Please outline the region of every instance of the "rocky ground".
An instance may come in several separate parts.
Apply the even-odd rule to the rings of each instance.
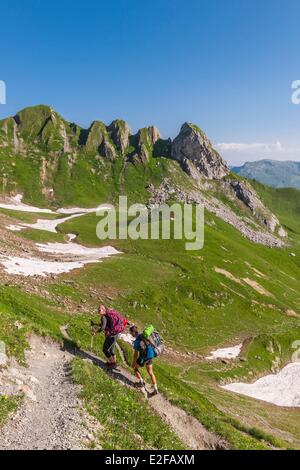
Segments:
[[[58,344],[32,335],[30,339],[31,350],[26,353],[27,367],[22,367],[14,361],[5,369],[0,372],[0,383],[6,387],[6,392],[12,395],[24,393],[23,403],[18,410],[8,421],[1,430],[0,443],[0,450],[70,450],[89,448],[99,448],[96,443],[97,433],[101,433],[101,425],[85,412],[81,401],[79,397],[80,387],[74,384],[69,377],[70,362],[74,356],[70,353],[62,350]],[[175,432],[188,448],[195,449],[214,449],[226,447],[226,443],[208,431],[194,418],[172,404],[161,395],[148,396],[150,406]],[[136,379],[124,367],[119,366],[116,372],[111,373],[112,377],[124,386],[135,387]],[[104,362],[93,354],[77,351],[78,355],[84,359],[95,363],[100,367],[104,367]]]
[[[153,207],[165,203],[176,194],[176,199],[183,203],[192,203],[201,204],[210,212],[216,215],[221,219],[228,223],[241,232],[243,236],[256,243],[271,247],[281,247],[285,246],[285,241],[280,238],[270,231],[270,229],[266,224],[265,228],[254,219],[239,216],[228,206],[215,197],[208,195],[206,191],[185,191],[179,188],[175,188],[166,179],[158,188],[154,188],[151,184],[148,188],[151,194],[149,203],[149,207]],[[286,238],[286,233],[279,225],[277,232]],[[276,217],[271,214],[271,218]],[[252,206],[252,211],[254,210]]]
[[[6,384],[6,392],[12,394],[24,393],[24,400],[17,412],[12,416],[1,431],[0,440],[0,449],[4,450],[53,450],[82,449],[93,446],[97,432],[101,429],[99,424],[84,411],[83,404],[79,398],[80,388],[71,381],[68,376],[70,362],[73,355],[61,350],[58,345],[47,340],[32,336],[30,340],[31,350],[26,353],[26,360],[29,367],[23,367],[14,362],[6,369],[0,373],[0,381]]]

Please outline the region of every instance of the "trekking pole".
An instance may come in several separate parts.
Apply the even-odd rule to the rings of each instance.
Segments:
[[[90,348],[92,351],[94,344],[95,329],[95,325],[93,321],[91,321],[90,328],[91,339],[90,344]]]

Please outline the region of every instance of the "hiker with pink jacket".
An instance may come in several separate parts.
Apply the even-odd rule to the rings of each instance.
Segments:
[[[119,334],[125,330],[127,324],[127,320],[121,316],[119,312],[118,312],[112,308],[108,308],[103,305],[99,305],[98,312],[100,316],[100,324],[97,328],[97,331],[95,331],[95,326],[92,322],[92,334],[95,334],[101,331],[103,331],[105,335],[105,340],[103,346],[103,352],[107,359],[107,364],[108,369],[112,369],[116,367],[116,347]]]

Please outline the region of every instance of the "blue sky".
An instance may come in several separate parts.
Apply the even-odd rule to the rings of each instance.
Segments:
[[[164,137],[175,137],[183,121],[192,121],[202,127],[224,156],[232,163],[259,158],[300,159],[300,107],[291,103],[291,83],[300,77],[300,26],[300,0],[163,0],[88,0],[84,2],[71,0],[7,0],[1,2],[0,57],[0,80],[5,80],[7,87],[7,105],[0,105],[0,118],[10,115],[27,106],[42,103],[51,105],[67,119],[87,127],[93,119],[100,119],[107,123],[118,117],[126,119],[134,131],[143,126],[156,124]]]

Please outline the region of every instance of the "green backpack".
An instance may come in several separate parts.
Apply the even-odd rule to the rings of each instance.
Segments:
[[[160,335],[155,330],[154,326],[150,324],[148,324],[144,329],[143,334],[142,332],[142,337],[153,347],[155,354],[156,357],[161,355],[164,351],[164,346],[161,339]]]
[[[153,334],[155,330],[153,325],[151,324],[147,324],[149,325],[146,325],[142,334],[143,338],[148,339],[149,339],[152,334]]]

